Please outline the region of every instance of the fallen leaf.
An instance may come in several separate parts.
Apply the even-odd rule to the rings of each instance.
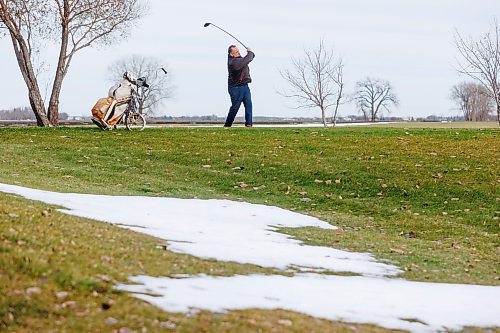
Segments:
[[[290,327],[294,324],[293,323],[291,320],[287,319],[279,319],[278,322],[278,324],[285,326]]]
[[[290,194],[291,188],[288,184],[287,188],[287,192],[286,190],[285,194],[286,195]]]
[[[160,327],[167,329],[168,329],[172,330],[177,328],[177,324],[174,323],[170,321],[165,321],[167,322],[162,322],[160,323]]]
[[[62,299],[67,298],[70,294],[69,292],[65,291],[58,291],[60,292],[56,292],[55,294],[58,299]]]
[[[402,255],[406,253],[404,250],[396,248],[390,248],[391,253],[395,253],[400,254]]]
[[[26,289],[26,293],[30,296],[32,295],[36,295],[41,294],[42,291],[41,290],[39,287],[30,287]]]
[[[106,283],[108,283],[112,282],[112,278],[110,276],[106,275],[99,274],[95,276],[97,277],[97,278]]]
[[[405,270],[408,271],[416,270],[420,267],[417,265],[412,263],[412,264],[405,266]]]
[[[76,307],[76,302],[74,301],[67,301],[61,304],[62,308],[72,308]]]
[[[105,322],[108,325],[113,326],[117,324],[118,322],[118,320],[112,317],[110,317],[106,319]]]

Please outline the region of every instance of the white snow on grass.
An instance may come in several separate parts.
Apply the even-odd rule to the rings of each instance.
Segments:
[[[194,276],[157,278],[145,276],[130,277],[131,281],[138,284],[117,286],[167,311],[189,312],[193,307],[217,312],[251,308],[291,310],[322,318],[347,322],[370,323],[393,329],[405,329],[416,332],[428,332],[459,329],[465,326],[490,327],[500,326],[500,287],[412,282],[386,278],[402,271],[395,266],[376,261],[370,254],[348,252],[325,247],[308,246],[276,231],[280,227],[316,227],[331,231],[334,227],[318,219],[274,207],[224,200],[177,199],[133,196],[111,196],[49,192],[0,183],[0,192],[12,193],[26,198],[64,207],[60,212],[107,222],[166,240],[170,251],[189,254],[202,258],[253,264],[285,270],[295,268],[304,271],[352,272],[363,276],[338,276],[314,274],[298,274],[292,277],[255,275],[226,277]]]
[[[500,287],[413,282],[400,279],[337,276],[313,274],[301,274],[292,277],[255,275],[226,277],[194,276],[187,278],[158,278],[146,276],[139,276],[131,278],[135,285],[120,285],[119,289],[135,293],[137,297],[170,312],[189,312],[193,309],[201,309],[216,312],[224,312],[228,310],[258,309],[282,309],[299,312],[312,316],[337,321],[374,324],[391,329],[401,329],[417,332],[429,332],[458,330],[466,326],[485,327],[500,326]]]
[[[68,214],[107,222],[139,232],[154,236],[168,241],[167,247],[170,251],[189,254],[201,258],[252,264],[284,270],[293,268],[305,271],[323,271],[348,272],[368,276],[396,275],[401,271],[395,266],[378,262],[369,253],[356,253],[338,250],[328,247],[308,246],[284,234],[276,232],[277,227],[297,228],[302,227],[316,227],[328,230],[335,230],[333,226],[316,218],[292,212],[276,207],[224,200],[181,199],[134,196],[114,196],[60,193],[31,189],[12,185],[0,184],[0,191],[19,195],[26,198],[64,207],[61,211]]]

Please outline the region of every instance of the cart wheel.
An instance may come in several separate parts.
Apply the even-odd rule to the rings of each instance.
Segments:
[[[125,124],[128,130],[137,130],[142,131],[145,127],[146,122],[145,119],[140,113],[136,112],[132,112],[127,115],[125,119]]]

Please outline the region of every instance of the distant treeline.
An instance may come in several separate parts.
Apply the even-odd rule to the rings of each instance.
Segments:
[[[19,108],[14,108],[10,110],[0,110],[0,120],[36,120],[34,113],[30,107],[17,107]],[[67,120],[70,116],[66,113],[60,113],[59,115],[59,119],[62,120]]]
[[[405,121],[431,122],[442,121],[463,121],[465,120],[463,116],[443,116],[432,115],[424,117],[406,117],[406,118],[394,116],[381,117],[378,121],[398,122]],[[226,117],[221,117],[216,115],[194,116],[165,116],[153,117],[148,119],[171,121],[224,121]],[[321,117],[283,117],[261,116],[255,116],[253,121],[260,122],[287,121],[294,122],[321,122]],[[347,116],[337,116],[337,122],[366,122],[366,118],[362,115],[349,115]],[[236,120],[243,121],[243,117],[237,117]],[[328,121],[331,122],[331,118],[326,117]],[[494,120],[492,116],[490,120]]]
[[[388,121],[392,122],[409,121],[429,122],[444,121],[465,121],[465,116],[443,116],[431,115],[424,117],[411,117],[405,118],[393,116],[381,117],[378,121]],[[36,120],[33,112],[30,107],[21,107],[8,110],[0,110],[0,120]],[[170,121],[224,121],[226,117],[222,117],[215,115],[201,115],[199,116],[170,116],[150,117],[149,120]],[[262,122],[284,121],[299,122],[320,122],[322,118],[316,117],[296,117],[290,118],[284,117],[262,116],[256,116],[253,121]],[[338,122],[363,122],[367,120],[361,115],[349,115],[344,117],[340,116],[336,118]],[[74,116],[70,116],[66,113],[62,113],[58,116],[60,120],[90,120],[90,117]],[[495,120],[494,115],[490,115],[488,120]],[[243,117],[237,117],[237,120],[243,121]]]

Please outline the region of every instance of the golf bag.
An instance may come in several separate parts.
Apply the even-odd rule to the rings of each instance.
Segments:
[[[92,109],[92,121],[101,128],[107,128],[116,124],[121,119],[123,114],[127,109],[133,93],[137,93],[137,81],[127,72],[125,72],[122,80],[110,88],[108,92],[108,97],[100,98]]]

